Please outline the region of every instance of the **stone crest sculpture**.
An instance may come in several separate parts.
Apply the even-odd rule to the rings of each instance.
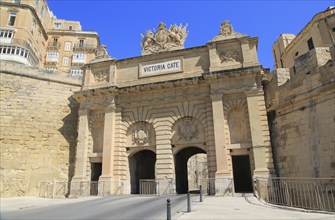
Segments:
[[[150,142],[150,131],[145,124],[146,123],[139,123],[135,129],[133,130],[132,137],[133,144],[145,144]]]
[[[187,23],[184,27],[180,24],[179,26],[175,25],[177,24],[171,25],[169,29],[166,28],[166,24],[162,22],[158,25],[158,30],[153,33],[151,30],[147,30],[145,35],[144,37],[141,33],[142,39],[141,45],[142,49],[142,55],[151,54],[153,53],[167,51],[179,49],[183,49],[184,47],[184,43],[188,34],[187,29],[186,31],[187,25]]]
[[[178,128],[179,138],[181,140],[183,140],[190,141],[190,140],[198,135],[198,130],[196,126],[194,124],[191,118],[187,118],[183,120]]]
[[[101,45],[97,48],[96,52],[96,56],[95,59],[98,59],[109,58],[107,50],[105,45]]]
[[[227,40],[225,39],[239,38],[241,37],[248,36],[237,32],[234,32],[233,28],[230,22],[231,21],[225,20],[221,23],[220,29],[220,33],[211,40],[211,42],[216,41]]]

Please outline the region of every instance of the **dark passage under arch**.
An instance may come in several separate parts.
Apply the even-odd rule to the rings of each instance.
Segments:
[[[142,179],[155,179],[155,172],[156,154],[153,152],[149,150],[144,150],[139,152],[138,152],[131,157],[129,159],[129,164],[131,183],[131,194],[139,194],[139,180]]]
[[[201,153],[205,153],[206,155],[206,152],[200,148],[196,147],[188,147],[178,152],[175,156],[175,166],[176,186],[176,190],[177,194],[183,194],[188,192],[188,178],[187,163],[189,158],[196,154]]]

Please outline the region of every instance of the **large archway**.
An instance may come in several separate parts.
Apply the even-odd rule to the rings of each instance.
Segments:
[[[155,179],[155,172],[156,154],[153,152],[149,150],[144,150],[136,153],[132,156],[129,159],[130,178],[131,180],[131,194],[139,194],[139,181],[142,179]]]
[[[178,152],[175,156],[175,166],[176,186],[176,190],[177,194],[183,194],[188,192],[188,174],[187,163],[190,157],[191,157],[196,154],[203,153],[207,154],[206,153],[203,149],[196,147],[188,147]]]

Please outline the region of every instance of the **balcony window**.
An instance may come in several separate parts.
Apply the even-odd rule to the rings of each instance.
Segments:
[[[14,12],[10,12],[8,21],[8,25],[10,26],[14,26],[15,21],[16,17],[16,13]]]
[[[11,43],[12,40],[15,32],[12,30],[1,30],[0,28],[0,42],[5,43]]]
[[[48,67],[45,69],[49,72],[54,72],[58,69],[52,67]]]
[[[76,76],[76,75],[79,76],[79,75],[82,76],[83,74],[83,70],[79,69],[71,69],[70,73],[71,75]]]
[[[58,62],[58,52],[56,51],[48,51],[46,57],[46,61],[49,62]]]
[[[85,63],[86,58],[86,54],[84,53],[78,52],[74,52],[76,53],[73,53],[72,63]]]

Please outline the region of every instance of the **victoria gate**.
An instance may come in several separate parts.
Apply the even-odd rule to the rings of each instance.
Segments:
[[[79,183],[85,181],[97,182],[97,187],[93,193],[105,194],[170,193],[185,193],[192,188],[191,183],[205,187],[215,185],[214,193],[221,191],[230,192],[253,192],[254,188],[252,179],[256,176],[269,176],[273,170],[272,155],[263,92],[261,86],[262,68],[257,59],[257,39],[234,31],[229,21],[223,21],[218,34],[205,45],[191,48],[184,48],[184,42],[188,34],[185,26],[172,25],[168,29],[164,23],[160,23],[156,32],[148,30],[142,38],[142,56],[119,60],[109,57],[104,46],[98,48],[95,59],[85,66],[85,72],[81,91],[74,94],[80,104],[77,147],[76,152],[75,174],[71,182],[71,190],[75,191]],[[204,159],[195,163],[189,161],[197,155],[202,155]],[[203,165],[202,175],[197,175],[199,163]],[[224,184],[218,184],[222,179]],[[86,189],[92,193],[92,189]]]

